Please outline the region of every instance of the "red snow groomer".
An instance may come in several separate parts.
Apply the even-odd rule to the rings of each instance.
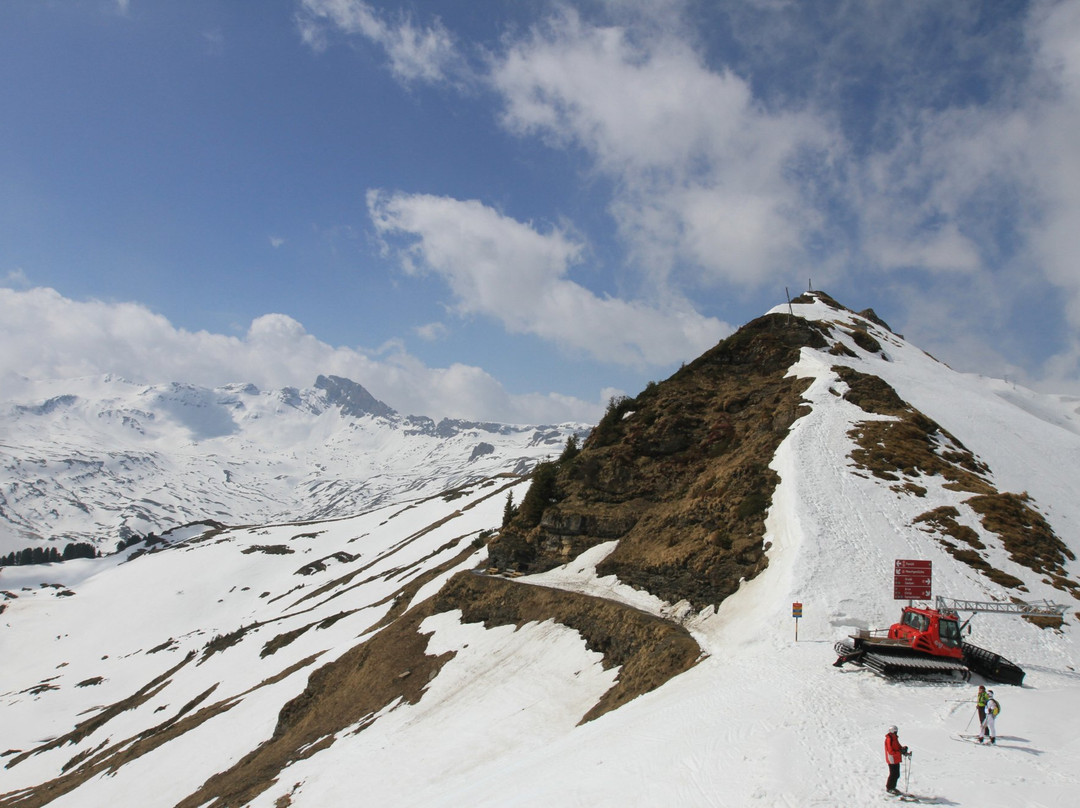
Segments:
[[[887,632],[863,630],[834,644],[838,657],[834,664],[837,668],[848,662],[869,667],[884,676],[932,676],[937,675],[967,679],[972,671],[988,680],[1005,684],[1021,685],[1025,671],[1000,655],[963,641],[956,611],[906,605],[903,609],[901,621],[892,625]]]

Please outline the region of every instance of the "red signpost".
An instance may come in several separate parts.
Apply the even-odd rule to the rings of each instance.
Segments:
[[[795,620],[795,640],[797,643],[798,637],[798,622],[802,615],[802,606],[804,605],[800,602],[794,602],[792,605],[792,613]]]
[[[932,561],[897,559],[894,565],[894,600],[928,600],[931,596]]]

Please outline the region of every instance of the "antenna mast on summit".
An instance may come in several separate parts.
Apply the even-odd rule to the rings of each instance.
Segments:
[[[785,286],[785,293],[789,309],[789,314],[793,319],[793,311],[789,291],[787,286]]]

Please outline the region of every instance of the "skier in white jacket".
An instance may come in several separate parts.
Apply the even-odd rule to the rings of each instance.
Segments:
[[[983,743],[988,736],[990,744],[996,744],[996,735],[995,722],[996,716],[1000,711],[1000,706],[995,697],[993,691],[987,691],[987,699],[984,718],[980,727],[979,742]]]

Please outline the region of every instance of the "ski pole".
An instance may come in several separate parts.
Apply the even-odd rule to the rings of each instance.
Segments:
[[[910,751],[906,756],[905,777],[905,786],[904,790],[907,794],[909,791],[909,787],[911,768],[911,763],[912,755]]]
[[[965,734],[968,730],[972,719],[977,713],[977,707],[976,709],[971,716],[965,727]]]

